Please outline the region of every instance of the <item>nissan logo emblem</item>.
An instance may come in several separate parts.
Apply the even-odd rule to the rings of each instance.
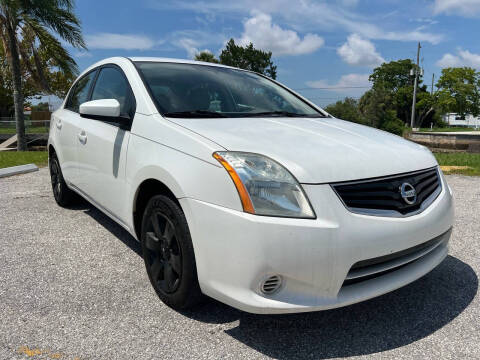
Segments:
[[[403,183],[400,187],[400,192],[401,196],[406,203],[410,205],[416,204],[415,203],[417,199],[417,193],[415,188],[409,183]]]

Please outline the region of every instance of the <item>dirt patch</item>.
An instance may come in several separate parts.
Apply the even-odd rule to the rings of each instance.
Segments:
[[[441,170],[444,172],[448,172],[460,170],[467,170],[472,169],[471,167],[467,166],[440,166]]]

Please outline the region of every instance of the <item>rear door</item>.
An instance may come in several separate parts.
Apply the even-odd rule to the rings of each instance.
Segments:
[[[79,189],[118,220],[125,221],[126,217],[125,211],[127,197],[125,176],[126,156],[130,135],[130,128],[135,112],[135,99],[127,79],[120,67],[113,65],[106,65],[101,67],[91,93],[90,100],[109,99],[117,99],[120,104],[120,119],[107,118],[103,119],[82,116],[80,123],[80,132],[84,140],[79,143],[77,155],[79,166]]]
[[[56,149],[62,169],[63,176],[68,183],[75,185],[79,182],[78,177],[78,166],[77,149],[80,131],[80,123],[81,119],[79,113],[79,105],[84,102],[89,98],[91,87],[96,75],[96,70],[93,70],[80,78],[75,84],[71,90],[68,98],[64,107],[55,113],[53,131],[55,131],[56,142],[58,145]]]

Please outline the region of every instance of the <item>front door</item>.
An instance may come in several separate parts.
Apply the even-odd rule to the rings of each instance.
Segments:
[[[126,202],[127,198],[125,173],[126,161],[126,156],[130,135],[128,126],[133,118],[135,111],[135,102],[134,97],[125,75],[119,67],[109,65],[101,68],[93,87],[90,100],[109,99],[115,99],[119,101],[121,110],[119,119],[93,119],[86,117],[81,118],[81,135],[82,139],[79,143],[78,148],[79,189],[114,217],[123,222],[128,218],[126,211]]]
[[[80,130],[80,123],[81,119],[79,113],[79,105],[88,99],[91,86],[95,78],[96,70],[88,73],[78,80],[70,92],[69,96],[63,109],[58,110],[52,120],[55,123],[52,129],[55,133],[56,141],[61,145],[57,147],[58,155],[62,170],[62,174],[67,182],[74,185],[78,184],[78,145]]]

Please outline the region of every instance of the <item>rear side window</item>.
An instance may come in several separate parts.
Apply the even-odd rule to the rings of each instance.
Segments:
[[[66,108],[70,110],[78,113],[80,105],[88,100],[89,91],[92,83],[95,77],[96,71],[92,71],[77,81],[72,91],[72,93],[67,102]]]
[[[133,117],[135,110],[135,100],[127,80],[122,72],[118,69],[114,67],[106,67],[101,69],[93,90],[91,100],[108,99],[116,99],[120,104],[120,115],[123,116]]]

